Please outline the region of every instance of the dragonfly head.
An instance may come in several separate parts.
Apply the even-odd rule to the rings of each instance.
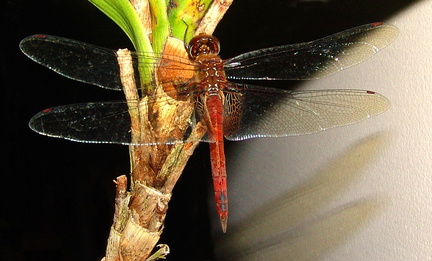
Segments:
[[[191,59],[196,59],[198,55],[207,54],[215,54],[215,55],[219,54],[220,49],[220,45],[219,40],[215,37],[210,35],[202,34],[198,34],[200,35],[196,36],[190,40],[188,47],[188,53]]]

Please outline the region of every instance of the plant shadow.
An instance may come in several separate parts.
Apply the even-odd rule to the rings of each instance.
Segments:
[[[369,165],[373,164],[379,153],[387,142],[387,135],[383,133],[367,137],[351,147],[348,151],[342,153],[303,183],[261,209],[256,211],[240,224],[231,226],[229,232],[215,239],[215,252],[218,260],[313,260],[318,259],[341,245],[354,236],[385,208],[386,202],[382,199],[368,197],[352,201],[339,207],[329,210],[325,208],[342,195],[362,174],[363,170]]]

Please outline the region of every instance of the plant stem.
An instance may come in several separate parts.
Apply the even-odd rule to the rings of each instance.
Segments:
[[[130,191],[127,193],[127,180],[125,176],[119,177],[116,182],[116,202],[114,218],[108,241],[105,261],[121,260],[128,261],[156,260],[165,256],[170,250],[164,245],[155,255],[150,256],[163,230],[163,226],[171,193],[187,162],[206,130],[205,125],[198,121],[184,142],[173,144],[163,144],[167,140],[183,140],[190,123],[190,119],[194,111],[194,104],[192,98],[181,102],[165,94],[163,87],[158,84],[158,78],[166,76],[165,72],[149,67],[142,69],[151,71],[142,72],[140,67],[140,83],[153,84],[152,89],[142,90],[142,86],[137,86],[132,61],[131,53],[127,50],[119,50],[117,54],[123,88],[128,104],[131,121],[131,139],[133,144],[153,144],[155,145],[130,146],[131,178]],[[152,39],[152,52],[178,56],[188,59],[184,44],[177,39],[170,37],[170,32],[175,32],[177,37],[196,34],[198,30],[211,34],[232,1],[214,1],[208,6],[209,0],[204,1],[199,5],[193,0],[178,0],[181,10],[171,7],[167,9],[165,0],[131,0],[127,3],[122,0],[89,0],[113,19],[120,19],[116,22],[128,35],[139,52],[149,52],[147,42],[140,43],[142,36],[135,38],[140,33]],[[185,26],[185,19],[181,16],[182,10],[189,14],[197,8],[202,11],[188,18],[188,22],[194,22]],[[127,20],[131,6],[136,11],[131,21]],[[191,72],[190,78],[195,77],[192,72],[184,69],[183,73]],[[126,8],[127,11],[116,10],[116,8]],[[141,25],[134,25],[139,18]],[[151,25],[152,31],[151,37],[148,31]],[[147,62],[139,58],[139,62]]]

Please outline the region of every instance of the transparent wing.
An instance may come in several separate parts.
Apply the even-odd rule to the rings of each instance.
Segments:
[[[108,102],[97,102],[67,105],[46,109],[33,116],[29,123],[30,128],[36,132],[47,136],[61,138],[79,142],[98,143],[108,143],[128,145],[142,145],[171,144],[184,142],[198,121],[193,114],[191,119],[184,123],[184,137],[167,136],[163,138],[152,135],[148,137],[141,137],[143,142],[132,142],[131,131],[131,119],[126,101],[112,101]],[[141,133],[144,134],[161,126],[154,126],[147,129]],[[139,106],[143,106],[148,105],[141,102]],[[178,115],[184,111],[177,111]],[[208,142],[210,140],[203,140]]]
[[[77,41],[60,37],[47,35],[34,35],[23,39],[20,43],[20,48],[24,54],[36,62],[64,76],[75,80],[105,88],[115,90],[122,90],[122,87],[119,75],[119,68],[116,51]],[[135,75],[135,79],[139,81],[138,72],[138,59],[140,62],[139,67],[150,67],[159,70],[161,83],[169,82],[173,82],[177,85],[181,85],[189,82],[196,67],[195,63],[186,58],[177,55],[148,53],[140,53],[132,52]],[[174,80],[173,75],[177,75]]]
[[[275,47],[257,50],[240,55],[225,61],[225,70],[228,79],[247,80],[290,80],[315,79],[335,73],[359,63],[365,60],[393,41],[398,34],[398,29],[390,25],[379,23],[374,23],[353,28],[321,39],[310,42]]]
[[[375,92],[359,90],[327,90],[305,91],[290,91],[247,85],[237,85],[238,90],[227,92],[225,106],[225,124],[224,129],[225,137],[229,140],[242,140],[260,137],[278,137],[309,134],[340,126],[351,124],[381,113],[387,110],[391,104],[386,98]]]

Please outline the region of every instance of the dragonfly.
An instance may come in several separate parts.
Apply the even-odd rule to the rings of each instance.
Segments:
[[[373,91],[348,89],[308,90],[286,90],[241,83],[242,80],[299,80],[316,79],[336,73],[364,61],[392,42],[399,32],[396,27],[382,23],[372,23],[353,28],[313,41],[255,50],[224,60],[219,57],[220,44],[215,36],[199,34],[183,47],[189,55],[185,57],[153,53],[132,53],[134,68],[141,66],[158,70],[169,75],[179,76],[174,79],[161,79],[161,84],[174,84],[176,96],[193,99],[195,112],[188,123],[192,128],[197,122],[204,121],[208,132],[201,140],[210,144],[210,155],[216,206],[223,232],[227,230],[228,210],[228,200],[224,146],[224,139],[235,141],[261,137],[282,137],[309,134],[358,122],[386,111],[391,104],[385,97]],[[131,139],[131,121],[127,101],[94,102],[59,106],[43,110],[31,118],[29,125],[31,129],[40,134],[82,142],[123,144],[128,145],[154,145],[150,144],[136,144]],[[23,53],[36,62],[68,78],[112,90],[122,90],[117,51],[69,39],[46,35],[33,35],[22,40],[19,46]],[[161,144],[171,144],[187,140],[179,137],[157,141]]]

